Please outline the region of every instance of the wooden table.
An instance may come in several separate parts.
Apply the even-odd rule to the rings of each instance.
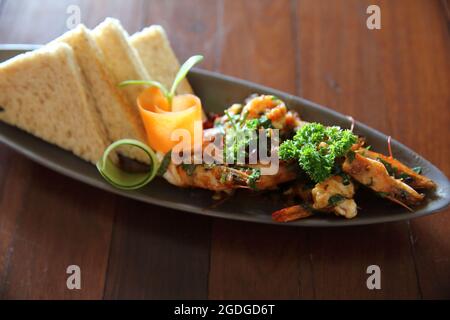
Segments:
[[[33,299],[200,298],[227,299],[233,298],[290,299],[358,298],[367,299],[390,298],[450,298],[450,211],[411,221],[372,226],[332,229],[304,229],[260,225],[209,218],[140,203],[103,192],[55,173],[0,145],[0,297]],[[207,57],[201,67],[246,79],[304,97],[349,115],[396,138],[424,156],[449,175],[450,71],[449,2],[434,0],[401,1],[253,0],[106,1],[0,0],[0,43],[45,43],[66,31],[67,5],[76,3],[81,9],[81,21],[92,28],[107,16],[118,17],[130,33],[155,23],[165,26],[180,60],[199,52]],[[68,290],[66,286],[66,268],[70,265],[81,266],[82,290]],[[368,290],[366,268],[373,264],[380,265],[382,290]],[[381,30],[368,30],[366,9],[372,3],[381,7]]]

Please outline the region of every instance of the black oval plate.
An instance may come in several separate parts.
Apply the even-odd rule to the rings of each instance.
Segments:
[[[238,192],[235,196],[217,207],[212,199],[211,191],[195,189],[182,189],[171,185],[162,179],[158,178],[144,188],[134,191],[123,191],[114,188],[104,181],[94,166],[76,157],[72,154],[7,124],[0,123],[0,141],[35,161],[62,174],[104,190],[141,201],[161,206],[214,217],[263,223],[278,224],[271,220],[271,213],[284,206],[281,200],[268,193],[260,194],[253,194],[247,191]],[[307,219],[287,223],[281,225],[294,226],[322,227],[360,225],[406,220],[435,213],[447,207],[450,199],[448,179],[439,169],[407,147],[394,140],[392,144],[396,158],[410,166],[422,166],[424,174],[436,182],[439,188],[427,195],[427,202],[412,213],[401,207],[381,199],[367,192],[360,193],[356,199],[360,209],[357,218],[348,220],[329,214],[318,214]],[[330,125],[338,125],[344,128],[349,127],[349,121],[345,116],[334,111],[300,98],[279,91],[216,73],[195,69],[189,73],[189,79],[197,95],[201,98],[205,110],[219,113],[232,103],[241,102],[252,93],[262,93],[275,95],[285,101],[290,108],[298,111],[305,121],[315,121]],[[355,133],[366,137],[373,149],[385,153],[387,136],[356,121]],[[37,46],[21,45],[2,45],[0,49],[0,62],[20,53],[35,49]]]

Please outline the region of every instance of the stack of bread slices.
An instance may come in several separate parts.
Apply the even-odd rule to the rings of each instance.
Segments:
[[[0,120],[16,126],[71,152],[85,160],[94,163],[98,161],[109,144],[119,139],[130,138],[146,142],[146,135],[136,102],[137,97],[144,88],[140,86],[118,87],[119,82],[129,80],[155,80],[170,88],[180,65],[171,47],[165,32],[161,26],[150,26],[130,37],[117,19],[108,18],[92,31],[81,25],[39,49],[20,55],[0,64]],[[121,151],[129,158],[145,161],[146,157],[132,149]],[[177,90],[177,94],[192,93],[192,89],[186,79],[182,81]]]

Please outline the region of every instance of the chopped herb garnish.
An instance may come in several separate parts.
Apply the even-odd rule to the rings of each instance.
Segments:
[[[383,198],[387,197],[388,195],[389,197],[389,193],[387,192],[377,192],[377,195]]]
[[[222,172],[220,179],[220,183],[223,184],[228,180],[228,173],[229,172],[226,171]]]
[[[348,153],[352,145],[357,142],[357,137],[349,130],[343,130],[339,127],[335,126],[331,127],[327,127],[318,123],[311,123],[302,127],[296,134],[292,140],[287,140],[281,144],[279,152],[280,158],[283,160],[297,159],[299,164],[308,175],[316,182],[322,182],[330,176],[335,165],[336,159],[343,156]]]
[[[256,182],[260,179],[261,175],[261,170],[259,169],[252,169],[252,172],[249,177],[247,183],[250,188],[255,189],[256,189]]]
[[[355,158],[355,156],[356,156],[354,151],[351,150],[347,152],[347,155],[346,155],[349,162],[352,163]]]
[[[219,125],[222,128],[225,135],[225,139],[224,158],[231,162],[235,162],[238,160],[245,159],[248,155],[248,150],[252,142],[257,143],[258,138],[256,132],[259,129],[265,128],[266,129],[272,127],[271,121],[264,115],[259,118],[247,120],[248,112],[244,112],[240,114],[233,114],[226,110],[225,115],[230,127],[226,128]]]
[[[405,182],[408,183],[412,182],[414,179],[409,175],[403,172],[403,173],[400,174],[399,177],[401,179]]]
[[[245,125],[246,125],[247,129],[252,130],[257,130],[259,125],[259,120],[257,119],[250,119],[252,120],[248,120]]]
[[[342,172],[339,174],[342,178],[342,182],[344,186],[346,186],[350,184],[351,180],[350,181],[350,176],[343,172]]]
[[[342,179],[342,184],[346,186],[350,184],[351,182],[350,176],[344,172],[342,170],[342,165],[338,163],[335,163],[332,175],[336,175],[341,177]]]
[[[259,126],[263,128],[267,129],[272,127],[272,123],[270,119],[269,119],[264,115],[259,118]]]
[[[411,169],[413,170],[413,171],[418,174],[422,174],[423,170],[422,167],[418,166]]]
[[[336,195],[331,196],[328,201],[328,205],[333,207],[344,200],[345,200],[345,197],[339,194],[334,194]]]
[[[378,161],[382,163],[385,167],[387,171],[390,176],[394,176],[395,177],[397,173],[398,169],[397,168],[393,166],[389,163],[380,158],[377,158]]]
[[[408,199],[409,195],[408,196],[408,192],[406,192],[406,191],[402,189],[401,191],[400,189],[400,197],[404,199]]]
[[[210,170],[212,169],[217,165],[213,163],[211,164],[204,164],[203,166],[205,170]]]
[[[164,156],[158,171],[157,174],[159,176],[163,176],[165,173],[166,172],[171,160],[171,151],[168,151]]]
[[[181,163],[181,168],[185,171],[188,176],[192,176],[192,175],[194,172],[197,166],[196,164],[187,164],[183,163],[182,165]]]
[[[239,123],[241,126],[244,125],[247,119],[249,112],[247,111],[241,114]]]
[[[238,129],[237,124],[235,120],[232,115],[227,111],[229,110],[225,110],[224,112],[232,126],[236,131]]]

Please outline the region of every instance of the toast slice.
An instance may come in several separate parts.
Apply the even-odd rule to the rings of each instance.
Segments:
[[[91,96],[105,126],[109,139],[114,141],[126,138],[136,139],[146,143],[146,133],[141,123],[141,119],[136,117],[136,109],[133,105],[129,104],[126,98],[116,85],[105,64],[102,52],[96,43],[89,30],[84,25],[79,25],[78,27],[58,38],[53,42],[63,42],[69,44],[72,48],[75,54],[76,59],[81,69],[86,85],[86,90]],[[120,153],[130,158],[142,161],[148,160],[147,156],[143,155],[141,151],[135,148],[129,149],[121,149]]]
[[[129,38],[130,43],[137,51],[147,71],[152,79],[161,83],[168,89],[170,89],[177,73],[180,67],[180,64],[171,46],[165,31],[160,25],[152,25],[135,34]],[[192,94],[193,92],[191,87],[187,79],[183,79],[177,89],[177,94]]]
[[[90,105],[83,84],[82,74],[75,58],[73,51],[69,45],[61,43],[46,46],[38,50],[20,55],[0,64],[0,102],[1,108],[0,119],[64,149],[71,151],[76,155],[90,162],[95,163],[99,160],[110,141],[107,136],[106,131],[97,111]]]
[[[106,64],[113,78],[113,82],[117,85],[122,82],[128,80],[150,80],[150,77],[145,68],[137,52],[132,48],[128,42],[128,34],[124,29],[118,20],[111,18],[106,18],[104,22],[97,26],[93,31],[93,35],[96,42],[101,49]],[[135,110],[134,115],[137,123],[139,121],[142,127],[143,127],[136,101],[138,96],[146,87],[134,85],[119,89],[124,92],[128,102]]]

